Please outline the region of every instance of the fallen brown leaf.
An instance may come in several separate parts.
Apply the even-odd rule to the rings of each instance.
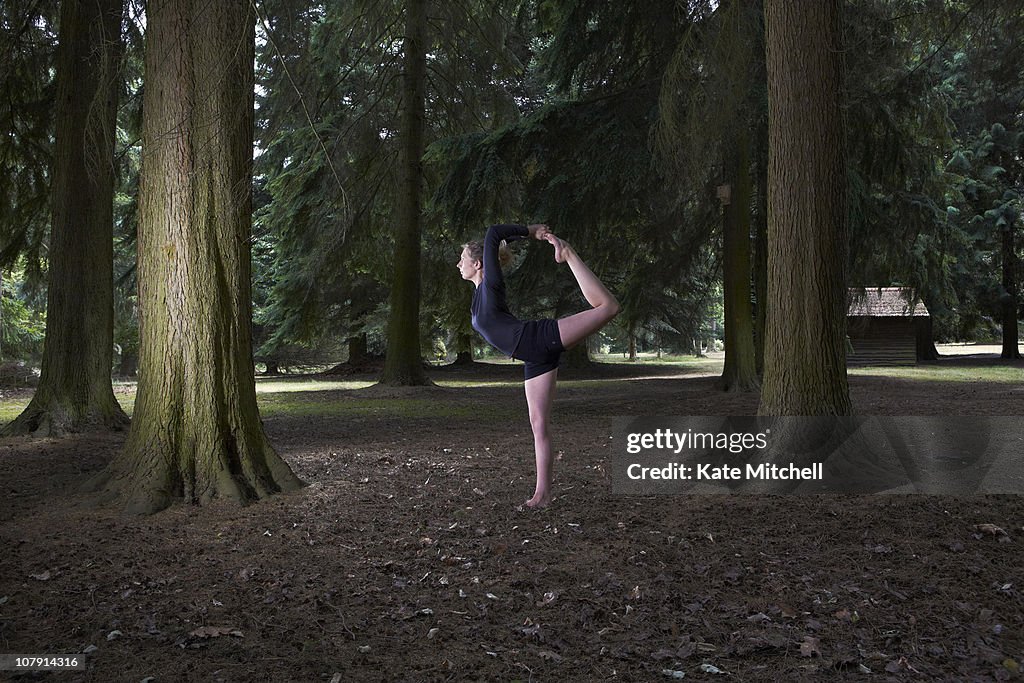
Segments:
[[[800,645],[800,654],[804,657],[811,657],[815,655],[821,656],[820,645],[820,640],[817,638],[805,635],[804,640]]]

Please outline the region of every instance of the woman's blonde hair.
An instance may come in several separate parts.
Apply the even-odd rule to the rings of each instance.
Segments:
[[[462,244],[463,248],[468,250],[470,258],[483,263],[483,243],[475,240]],[[513,257],[506,241],[502,240],[499,247],[498,257],[500,266],[504,268],[510,263]]]

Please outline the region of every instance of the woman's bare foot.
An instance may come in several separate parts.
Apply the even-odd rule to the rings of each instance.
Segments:
[[[546,507],[550,504],[551,500],[550,494],[541,495],[535,493],[533,497],[524,503],[525,506],[532,509],[540,509]]]
[[[551,233],[548,233],[544,238],[554,246],[555,253],[554,254],[556,263],[564,263],[567,255],[566,251],[569,245]]]

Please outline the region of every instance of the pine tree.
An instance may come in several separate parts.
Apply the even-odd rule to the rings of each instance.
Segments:
[[[147,16],[142,172],[139,214],[139,289],[141,340],[139,387],[131,430],[124,450],[89,486],[103,489],[103,498],[122,497],[129,512],[148,513],[163,509],[174,500],[203,504],[220,497],[244,502],[300,487],[301,483],[268,443],[257,410],[251,342],[250,241],[252,196],[253,86],[254,16],[245,0],[211,3],[200,0],[149,2]]]
[[[57,435],[90,427],[123,428],[129,420],[113,395],[111,380],[113,337],[113,199],[115,176],[114,155],[121,45],[122,0],[68,0],[62,3],[57,57],[56,132],[53,178],[48,298],[45,340],[41,378],[32,400],[20,416],[3,430],[5,434]]]
[[[844,277],[846,239],[845,166],[841,105],[842,79],[839,0],[795,4],[784,0],[765,0],[765,12],[769,110],[768,285],[765,368],[759,413],[766,415],[847,415],[851,411],[845,364],[846,287]]]
[[[420,349],[420,319],[422,212],[424,134],[427,32],[426,0],[406,0],[406,27],[403,51],[401,137],[400,163],[402,168],[395,228],[395,245],[387,351],[381,383],[391,385],[421,385],[430,383],[424,371]]]

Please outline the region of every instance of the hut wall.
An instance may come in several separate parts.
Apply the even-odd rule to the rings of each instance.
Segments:
[[[848,365],[869,365],[900,366],[916,364],[916,337],[913,319],[908,317],[881,317],[849,316],[848,321],[848,334],[853,350],[847,359]]]

